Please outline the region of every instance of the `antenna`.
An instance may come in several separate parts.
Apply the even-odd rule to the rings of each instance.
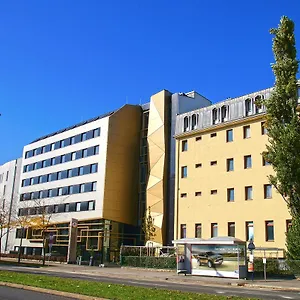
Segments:
[[[142,99],[140,97],[140,102],[139,104],[141,107],[142,103]]]
[[[128,104],[128,96],[126,96],[126,104]]]

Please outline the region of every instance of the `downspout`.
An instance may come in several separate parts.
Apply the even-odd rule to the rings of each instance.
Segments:
[[[176,179],[176,190],[175,201],[176,209],[175,207],[176,213],[176,218],[174,232],[175,230],[175,237],[174,237],[177,241],[178,237],[178,218],[179,220],[178,213],[179,215],[178,209],[178,205],[179,187],[179,156],[180,144],[178,140],[176,139],[177,148],[176,155],[177,158],[176,163],[176,171],[175,175]]]

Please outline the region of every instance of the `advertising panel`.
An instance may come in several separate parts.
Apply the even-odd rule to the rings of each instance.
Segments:
[[[191,267],[193,275],[200,275],[209,276],[224,277],[239,278],[239,265],[245,265],[245,252],[243,246],[235,245],[192,245],[191,260]]]

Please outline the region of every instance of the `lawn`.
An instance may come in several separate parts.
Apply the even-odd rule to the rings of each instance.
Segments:
[[[6,271],[0,271],[0,281],[20,284],[37,287],[79,294],[110,299],[121,299],[119,300],[132,299],[136,300],[145,299],[168,300],[166,299],[191,300],[197,299],[202,300],[223,300],[227,299],[238,300],[245,299],[247,298],[219,296],[208,295],[193,293],[189,293],[177,291],[171,291],[152,288],[146,288],[121,285],[111,284],[81,280],[70,279],[41,275],[28,274]]]

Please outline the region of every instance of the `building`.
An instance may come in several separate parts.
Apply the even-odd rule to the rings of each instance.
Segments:
[[[138,180],[138,173],[141,112],[141,106],[126,105],[117,110],[45,136],[34,141],[24,147],[20,185],[19,215],[37,216],[41,214],[41,208],[45,210],[51,218],[51,225],[47,230],[47,234],[56,236],[52,250],[67,255],[70,236],[70,221],[78,221],[77,232],[77,245],[84,257],[88,256],[88,250],[101,251],[107,261],[117,254],[113,251],[117,251],[122,243],[135,244],[137,230]],[[42,233],[40,229],[27,228],[22,245],[22,252],[26,254],[42,254]],[[18,249],[22,232],[18,229],[15,242],[15,249]]]
[[[269,183],[267,176],[273,172],[272,167],[263,159],[262,154],[268,141],[267,131],[264,126],[265,114],[265,106],[257,104],[257,100],[268,98],[272,89],[266,89],[251,94],[217,103],[207,107],[194,110],[177,116],[176,131],[176,157],[175,220],[174,225],[175,239],[184,238],[207,238],[219,236],[233,236],[245,241],[254,240],[257,249],[285,248],[285,233],[291,223],[291,217],[288,211],[286,203]]]
[[[3,224],[5,228],[2,228],[0,235],[1,241],[1,253],[6,253],[14,249],[15,230],[12,226],[17,212],[18,194],[18,189],[20,181],[21,167],[22,159],[21,158],[8,162],[0,166],[0,209],[1,219],[3,219]]]

